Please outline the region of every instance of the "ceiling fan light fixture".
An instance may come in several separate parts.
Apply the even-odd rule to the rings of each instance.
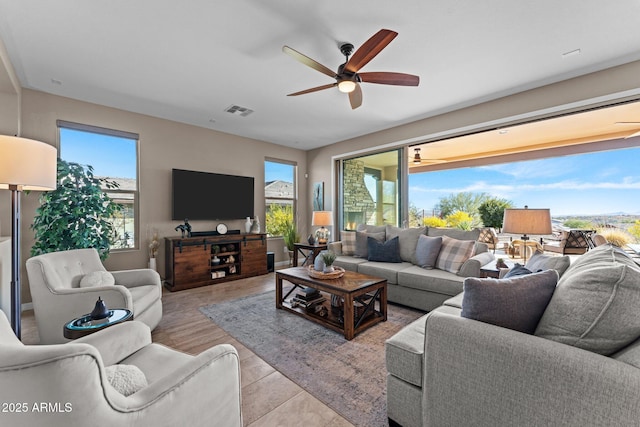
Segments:
[[[341,80],[338,84],[338,88],[340,92],[346,93],[350,93],[354,91],[356,87],[356,83],[354,81],[348,80]]]
[[[419,164],[421,163],[420,148],[415,148],[415,153],[413,159],[413,163],[415,164]]]

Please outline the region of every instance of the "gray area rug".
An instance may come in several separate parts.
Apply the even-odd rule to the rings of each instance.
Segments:
[[[372,427],[388,425],[386,410],[386,375],[384,349],[384,341],[403,327],[424,314],[405,307],[388,304],[388,321],[378,324],[356,336],[352,341],[345,340],[344,336],[298,316],[275,308],[275,292],[269,292],[200,308],[200,310],[216,324],[284,375],[357,426]]]

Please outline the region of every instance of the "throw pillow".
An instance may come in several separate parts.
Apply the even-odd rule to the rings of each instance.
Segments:
[[[82,288],[101,286],[112,286],[116,283],[113,275],[107,271],[94,271],[83,276],[79,283],[79,287]]]
[[[522,265],[518,263],[516,263],[514,267],[509,270],[502,278],[502,279],[506,279],[512,277],[530,274],[533,272]]]
[[[536,332],[538,336],[604,355],[609,355],[623,348],[640,336],[640,268],[624,251],[611,245],[603,245],[589,251],[577,259],[567,270],[560,280],[552,299],[539,324]]]
[[[369,236],[367,239],[368,247],[368,260],[371,261],[398,263],[402,262],[399,251],[399,238],[395,237],[384,242],[379,241],[374,238]]]
[[[459,240],[446,236],[442,236],[442,244],[436,263],[436,268],[453,273],[457,273],[466,260],[471,257],[474,249],[475,241],[469,240]]]
[[[346,255],[350,256],[354,254],[356,245],[356,232],[352,231],[341,231],[342,255]]]
[[[546,270],[546,271],[519,276],[508,279],[478,278],[468,277],[463,282],[463,296],[461,316],[529,334],[533,334],[552,296],[558,280],[558,273],[554,270]]]
[[[533,272],[550,269],[558,270],[559,277],[562,277],[565,272],[570,265],[570,257],[565,255],[566,256],[544,255],[541,251],[536,251],[527,262],[525,265],[526,268]]]
[[[356,244],[353,256],[360,258],[368,258],[367,237],[372,237],[380,242],[384,242],[385,238],[385,232],[371,233],[358,231],[356,234]]]
[[[386,240],[390,240],[397,236],[399,239],[399,245],[400,257],[402,261],[409,262],[416,264],[416,248],[419,237],[425,235],[426,227],[408,228],[405,229],[389,225],[386,225]]]
[[[128,396],[140,390],[148,385],[147,379],[142,371],[137,366],[131,365],[119,364],[105,367],[105,373],[109,382],[117,391],[125,396]]]
[[[436,261],[442,245],[442,236],[432,237],[424,235],[420,235],[416,247],[416,260],[415,264],[423,268],[432,269],[435,267]]]

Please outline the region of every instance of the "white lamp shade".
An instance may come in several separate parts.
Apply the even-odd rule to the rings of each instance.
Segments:
[[[312,217],[312,226],[329,226],[333,225],[333,219],[331,211],[314,211]]]
[[[549,209],[505,209],[504,213],[502,233],[528,235],[547,235],[552,234],[551,218]]]
[[[0,135],[0,189],[7,189],[11,186],[17,186],[19,190],[45,191],[55,189],[57,184],[57,151],[55,147],[39,141],[18,137]]]

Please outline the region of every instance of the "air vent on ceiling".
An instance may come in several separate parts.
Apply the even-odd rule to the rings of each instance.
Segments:
[[[224,110],[224,111],[232,114],[242,116],[240,117],[245,117],[249,115],[254,112],[254,111],[245,107],[243,107],[236,105],[232,105],[228,107]]]

